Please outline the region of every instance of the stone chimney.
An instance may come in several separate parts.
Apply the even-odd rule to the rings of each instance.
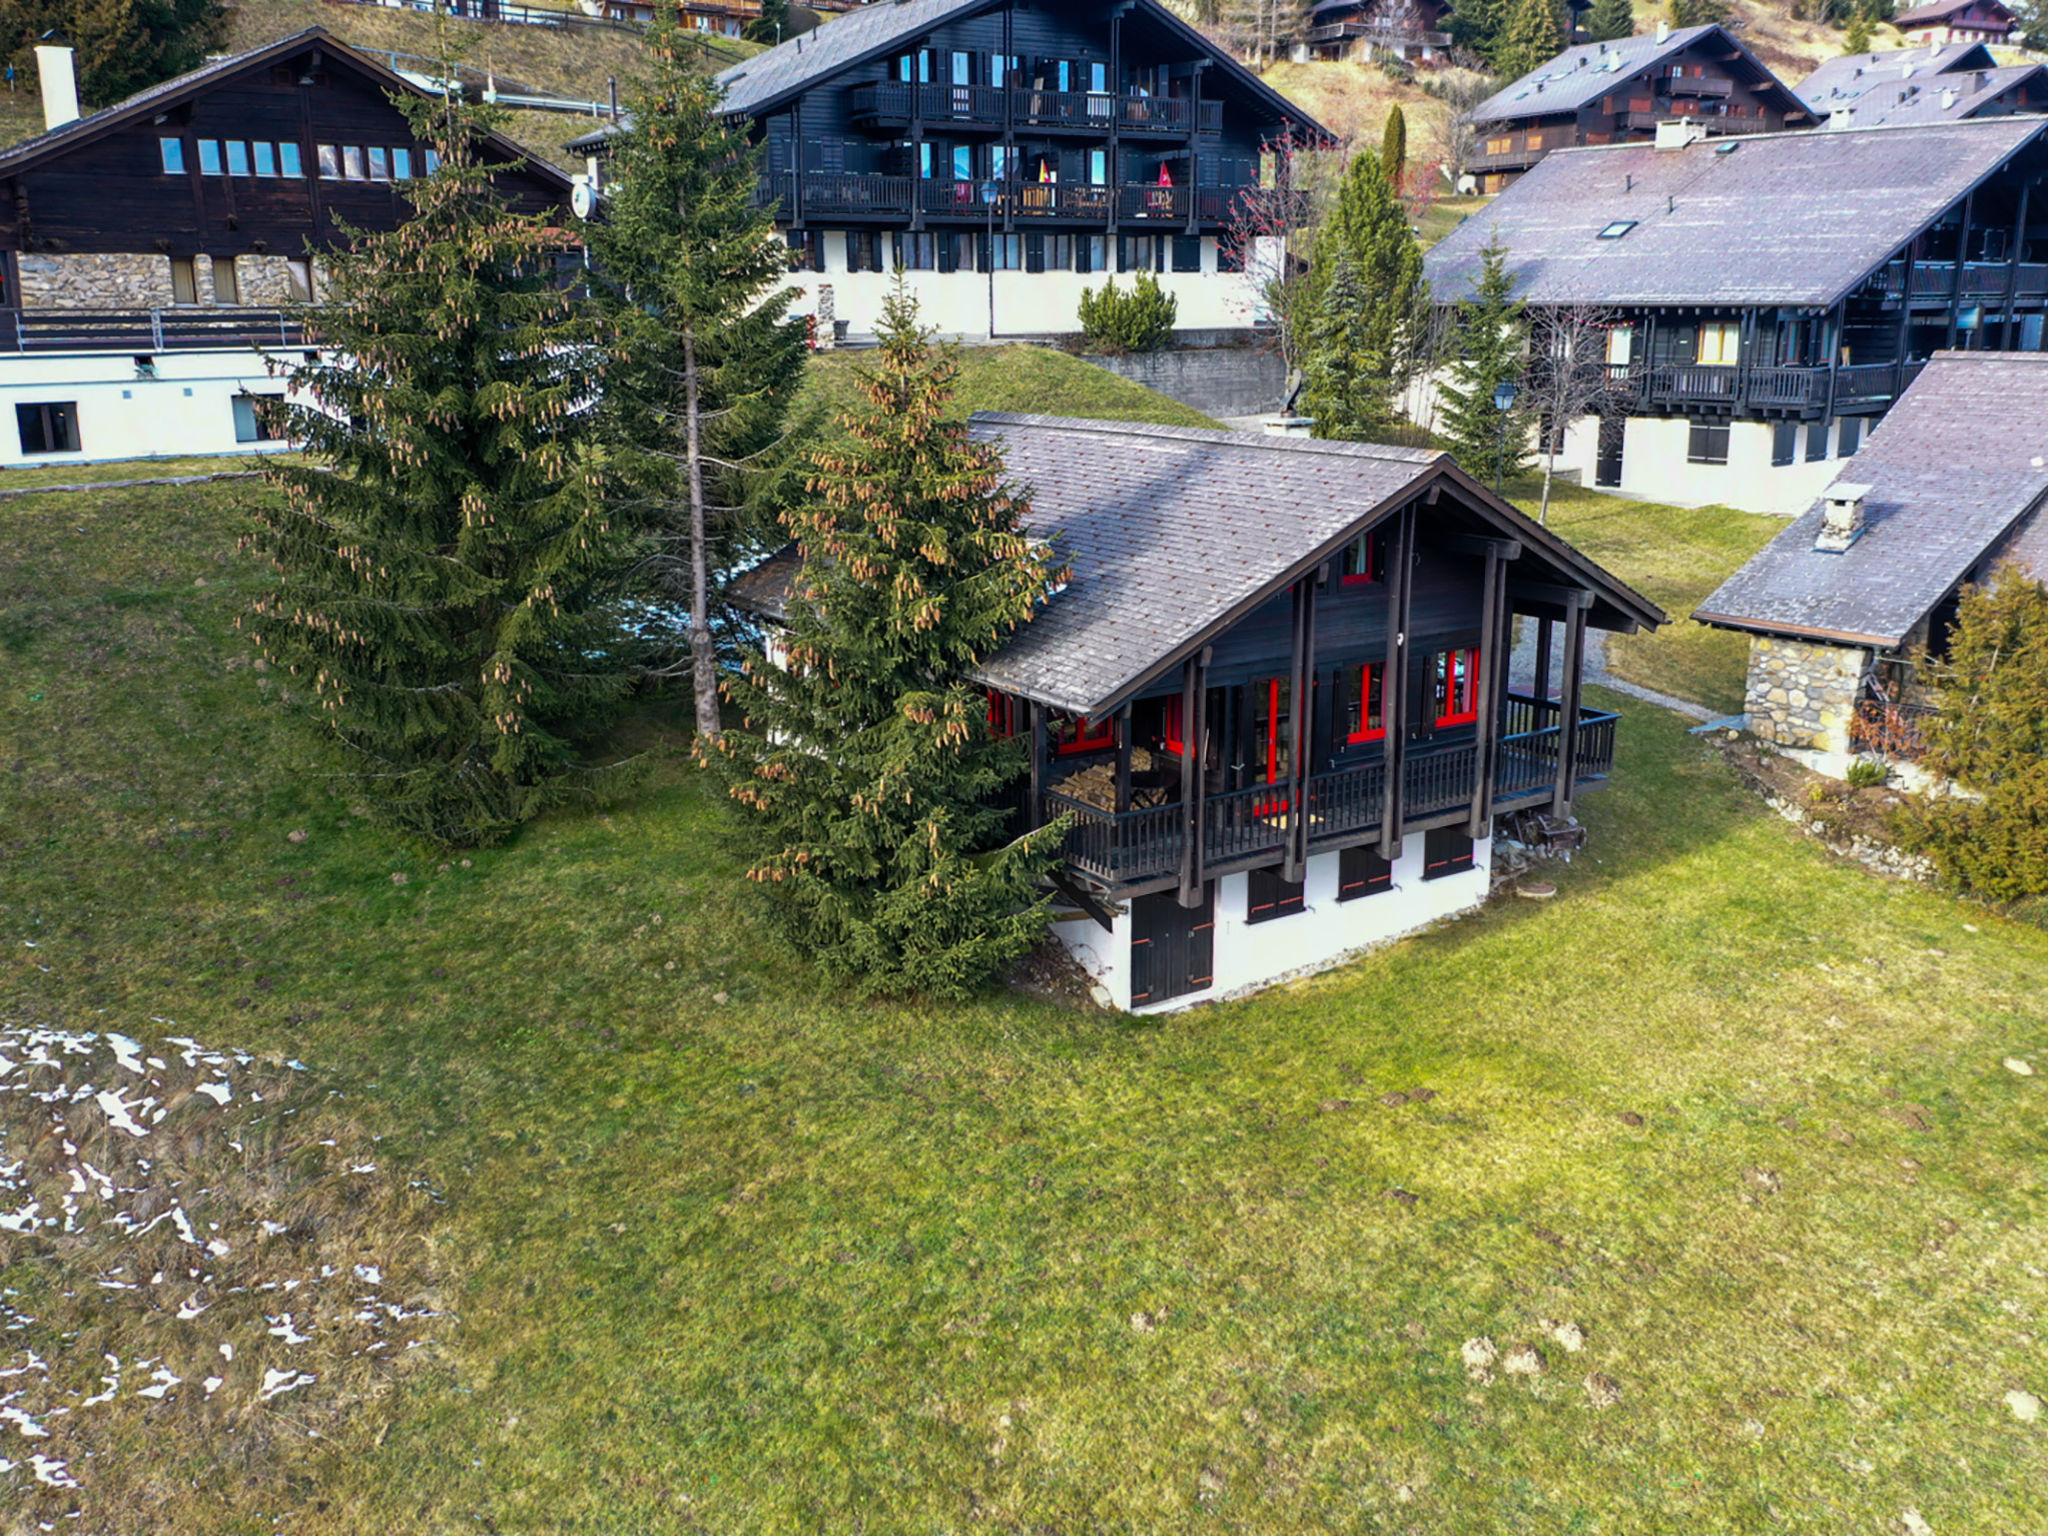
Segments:
[[[1844,553],[1863,534],[1865,527],[1865,500],[1870,486],[1838,481],[1823,492],[1823,522],[1814,544],[1816,552]]]
[[[81,114],[77,89],[73,48],[61,33],[53,30],[44,34],[34,50],[43,104],[46,131],[53,130],[79,119]]]

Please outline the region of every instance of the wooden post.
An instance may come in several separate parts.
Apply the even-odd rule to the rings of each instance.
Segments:
[[[1485,556],[1477,675],[1473,682],[1479,714],[1476,722],[1474,780],[1468,831],[1477,840],[1490,824],[1493,775],[1492,756],[1499,723],[1499,706],[1495,696],[1498,677],[1507,670],[1495,644],[1501,628],[1499,610],[1505,600],[1505,574],[1499,545],[1490,545]]]
[[[1583,659],[1586,613],[1591,594],[1581,591],[1570,595],[1567,606],[1564,670],[1560,695],[1558,756],[1552,803],[1553,814],[1569,815],[1575,784],[1577,757],[1577,734],[1582,686],[1581,672]]]
[[[1131,809],[1130,789],[1133,744],[1132,737],[1132,705],[1127,702],[1117,713],[1115,725],[1116,748],[1115,783],[1115,812],[1120,815]]]
[[[1900,300],[1900,315],[1895,347],[1893,402],[1903,392],[1905,385],[1904,369],[1907,363],[1910,344],[1911,294],[1919,242],[1918,236],[1907,244],[1902,277],[1902,286]]]
[[[1535,655],[1535,676],[1533,695],[1539,701],[1549,699],[1549,683],[1552,661],[1552,630],[1551,621],[1545,617],[1530,615],[1536,626]]]
[[[2017,312],[2018,281],[2026,230],[2030,193],[2034,182],[2030,180],[2021,184],[2012,254],[2008,264],[2008,277],[2005,299],[2006,318],[2001,337],[2003,350],[2013,350],[2013,332],[2018,320]]]
[[[1308,849],[1308,790],[1313,761],[1314,737],[1314,701],[1313,696],[1316,589],[1326,574],[1326,568],[1296,582],[1294,644],[1290,675],[1290,712],[1294,739],[1290,756],[1289,833],[1283,871],[1284,879],[1302,880]]]
[[[1029,829],[1035,830],[1044,824],[1043,814],[1048,737],[1046,705],[1034,700],[1030,706],[1030,740],[1029,803],[1025,822]]]
[[[1181,767],[1181,804],[1182,848],[1178,899],[1184,908],[1198,907],[1203,886],[1201,858],[1204,778],[1199,767],[1199,737],[1192,734],[1202,695],[1203,669],[1200,657],[1190,657],[1183,665],[1181,709],[1183,744]]]
[[[1387,645],[1382,684],[1382,715],[1385,726],[1385,791],[1380,843],[1381,856],[1390,861],[1399,857],[1402,844],[1401,829],[1405,814],[1402,780],[1406,761],[1408,628],[1410,622],[1415,513],[1412,503],[1397,514],[1393,545],[1387,565],[1388,593]]]
[[[1955,345],[1966,262],[1967,247],[1972,226],[1974,195],[1973,191],[1964,198],[1962,219],[1959,229],[1946,332],[1945,349],[1953,349]]]

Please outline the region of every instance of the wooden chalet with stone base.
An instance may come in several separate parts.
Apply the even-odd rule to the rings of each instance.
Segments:
[[[434,153],[418,141],[392,97],[422,94],[419,88],[316,28],[185,74],[96,113],[79,117],[68,48],[39,49],[48,131],[0,152],[0,466],[255,450],[272,446],[253,397],[283,394],[262,355],[305,345],[294,304],[318,301],[320,252],[342,243],[341,226],[389,230],[410,216],[405,183],[433,170]],[[495,135],[485,149],[513,206],[531,213],[557,208],[568,198],[568,179]]]
[[[1582,708],[1579,682],[1587,627],[1626,632],[1664,622],[1663,612],[1465,475],[1446,454],[1348,443],[1017,415],[976,414],[973,437],[1002,444],[1009,472],[1031,492],[1029,524],[1070,562],[1072,581],[977,671],[996,730],[1029,738],[1031,766],[1021,813],[1035,825],[1070,820],[1058,887],[1081,913],[1054,930],[1120,1008],[1146,1010],[1232,995],[1316,968],[1479,903],[1487,896],[1494,818],[1522,808],[1569,812],[1575,797],[1613,770],[1616,716]],[[1511,693],[1505,666],[1517,616],[1563,634],[1563,696]],[[772,622],[779,616],[800,557],[788,550],[740,579],[735,599]]]
[[[1915,672],[1921,658],[1942,658],[1964,585],[1984,581],[2007,560],[2048,581],[2048,353],[1943,353],[1935,355],[1883,424],[1819,500],[1701,604],[1693,618],[1752,637],[1745,711],[1749,730],[1821,771],[1840,775],[1858,753],[1911,758],[1919,748],[1918,722],[1926,710]]]

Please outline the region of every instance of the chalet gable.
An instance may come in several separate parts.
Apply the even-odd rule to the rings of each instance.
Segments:
[[[1557,115],[1574,114],[1610,96],[1627,93],[1642,78],[1666,70],[1681,59],[1711,60],[1751,86],[1790,122],[1810,118],[1806,104],[1728,31],[1715,24],[1573,46],[1506,86],[1468,113],[1466,120],[1480,127]]]

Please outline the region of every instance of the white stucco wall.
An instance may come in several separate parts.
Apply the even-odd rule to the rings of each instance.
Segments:
[[[253,350],[215,352],[161,352],[153,355],[156,378],[142,378],[131,354],[0,355],[0,468],[162,457],[264,452],[288,448],[284,442],[238,443],[232,402],[237,394],[285,394],[284,382],[268,373],[262,356]],[[23,454],[16,405],[75,402],[81,450],[74,453]]]
[[[1623,494],[1681,506],[1724,505],[1747,511],[1788,516],[1801,515],[1840,474],[1840,421],[1800,422],[1794,463],[1773,466],[1774,426],[1762,421],[1731,422],[1727,464],[1713,465],[1688,462],[1692,422],[1684,418],[1630,417],[1625,424],[1621,485],[1615,488]],[[1557,467],[1578,469],[1584,485],[1595,487],[1599,420],[1587,415],[1568,429]],[[1828,457],[1814,461],[1806,460],[1810,432],[1824,430]],[[1862,418],[1864,431],[1858,442],[1867,441],[1869,418]]]
[[[1435,880],[1424,880],[1424,839],[1420,834],[1405,838],[1402,856],[1394,861],[1392,889],[1348,902],[1338,902],[1339,854],[1312,856],[1305,869],[1303,910],[1293,915],[1253,925],[1246,922],[1248,875],[1229,875],[1217,882],[1213,941],[1214,983],[1209,988],[1135,1011],[1146,1013],[1169,1012],[1200,1003],[1244,995],[1284,980],[1336,966],[1369,948],[1416,931],[1435,921],[1482,905],[1490,884],[1491,839],[1475,840],[1473,870]],[[1130,913],[1118,915],[1112,932],[1087,919],[1056,924],[1053,932],[1087,973],[1107,990],[1116,1009],[1131,1012]]]
[[[1128,291],[1137,274],[1000,271],[994,273],[915,271],[905,273],[907,287],[918,301],[920,322],[946,338],[984,339],[990,336],[990,294],[993,281],[995,336],[1079,332],[1078,306],[1082,289],[1111,282]],[[883,303],[896,281],[892,272],[847,272],[844,232],[822,231],[824,271],[790,273],[788,281],[800,291],[791,313],[817,314],[820,286],[831,287],[834,317],[854,336],[872,335],[880,325]],[[1252,286],[1243,275],[1216,271],[1216,240],[1204,238],[1201,273],[1155,272],[1160,288],[1178,299],[1177,330],[1243,328],[1253,324],[1256,302]]]

